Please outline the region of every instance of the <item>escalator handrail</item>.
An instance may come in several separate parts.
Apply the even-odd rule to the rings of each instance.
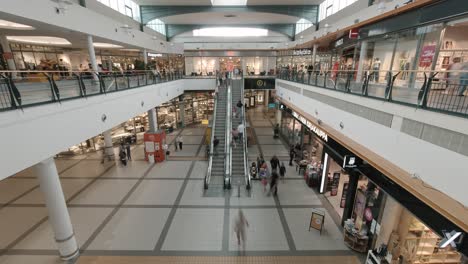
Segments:
[[[244,125],[244,129],[243,133],[244,137],[243,136],[243,141],[244,167],[244,171],[246,179],[246,185],[247,189],[250,189],[251,185],[251,177],[250,172],[248,168],[248,158],[247,137],[247,130],[246,117],[245,104],[243,108],[242,106],[242,117],[243,117],[242,121]],[[240,85],[241,93],[241,100],[245,99],[244,98],[244,91],[243,87],[244,83],[244,78],[242,75],[241,80],[241,87]]]
[[[231,85],[227,85],[227,98],[226,119],[225,150],[227,154],[226,158],[225,159],[225,178],[224,183],[228,182],[228,188],[230,187],[232,171],[232,158],[231,137],[231,130],[232,124],[231,120],[232,120],[231,116],[232,104],[232,94]]]
[[[217,107],[217,103],[219,95],[216,95],[216,97],[214,101],[214,109],[213,120],[212,124],[211,129],[210,141],[208,145],[210,146],[209,153],[209,161],[207,173],[205,176],[204,184],[204,188],[207,190],[210,182],[213,160],[213,155],[212,151],[213,151],[214,132],[216,123]]]

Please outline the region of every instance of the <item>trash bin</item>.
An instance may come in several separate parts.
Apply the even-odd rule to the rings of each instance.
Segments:
[[[154,155],[152,154],[148,154],[148,161],[151,165],[152,164],[155,162]]]

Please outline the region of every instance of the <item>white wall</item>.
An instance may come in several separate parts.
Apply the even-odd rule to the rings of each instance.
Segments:
[[[91,9],[82,7],[76,4],[67,5],[67,10],[65,14],[56,14],[55,9],[57,5],[55,2],[47,0],[23,0],[7,1],[5,0],[1,2],[1,12],[61,27],[65,29],[71,30],[83,33],[134,46],[163,53],[183,53],[183,44],[177,44],[173,46],[169,45],[159,37],[157,41],[152,39],[153,35],[139,31],[139,27],[133,28],[130,35],[120,27],[128,23],[124,20],[116,20],[101,14]],[[163,41],[163,45],[159,44]]]
[[[290,102],[309,114],[316,116],[315,111],[319,112],[318,117],[326,124],[331,126],[356,142],[367,148],[411,174],[415,173],[430,185],[463,204],[468,205],[468,198],[466,191],[468,168],[468,157],[416,138],[401,132],[354,115],[305,96],[282,88],[278,80],[276,84],[278,94],[285,100]],[[321,88],[287,82],[298,87],[352,102],[361,105],[400,116],[463,133],[468,132],[468,121],[465,119],[437,113],[366,98],[338,93]],[[342,130],[339,125],[341,121],[345,124]]]
[[[212,78],[204,78],[200,79],[194,78],[195,79],[186,78],[188,79],[184,79],[184,90],[186,91],[199,90],[215,90],[216,84],[216,79]]]
[[[97,96],[55,103],[34,107],[25,108],[24,111],[17,110],[0,113],[0,128],[1,132],[0,143],[0,158],[2,162],[2,168],[0,172],[0,180],[10,176],[23,169],[31,166],[77,143],[81,142],[115,126],[131,118],[182,94],[185,80],[178,80],[170,82]],[[102,123],[101,118],[104,113],[108,119]]]

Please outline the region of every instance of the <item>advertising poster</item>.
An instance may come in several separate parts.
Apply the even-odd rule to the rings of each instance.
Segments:
[[[428,46],[423,46],[420,57],[419,64],[420,67],[430,67],[432,63],[435,53],[436,49],[436,46],[434,45],[426,45]]]
[[[349,186],[349,182],[345,182],[343,186],[343,188],[340,204],[340,208],[345,208],[346,198],[347,193]]]
[[[339,172],[335,172],[333,175],[332,181],[331,184],[331,188],[330,195],[333,196],[337,196],[338,192],[339,183],[340,179],[340,174]]]

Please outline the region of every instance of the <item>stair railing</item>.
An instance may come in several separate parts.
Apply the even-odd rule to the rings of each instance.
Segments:
[[[210,134],[210,141],[208,145],[210,146],[209,153],[209,162],[208,166],[207,173],[205,176],[204,183],[204,189],[208,189],[209,184],[210,182],[212,169],[213,161],[213,144],[215,131],[217,110],[217,106],[218,96],[220,95],[216,95],[216,97],[214,101],[214,111],[212,124]]]

